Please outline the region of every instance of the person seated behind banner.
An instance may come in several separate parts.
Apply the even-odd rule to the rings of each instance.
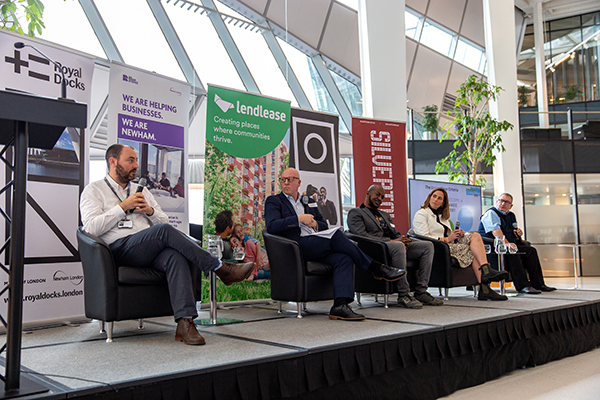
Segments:
[[[146,179],[147,183],[146,186],[149,190],[154,188],[156,185],[156,183],[148,171],[145,171],[141,176],[141,177]]]
[[[215,235],[220,236],[223,242],[222,260],[233,260],[233,252],[228,238],[233,232],[234,221],[233,214],[231,210],[223,210],[216,215],[215,220]]]
[[[236,250],[241,248],[244,252],[244,262],[255,262],[256,266],[251,275],[246,279],[251,280],[270,279],[270,270],[268,257],[265,251],[261,251],[260,245],[252,240],[248,240],[244,245],[237,236],[233,235],[228,239],[235,254]]]
[[[262,270],[266,272],[262,274],[264,275],[267,271],[269,276],[265,276],[262,278],[256,278],[257,274],[253,274],[256,279],[270,279],[270,270],[267,252],[261,245],[259,240],[249,235],[244,232],[244,227],[240,224],[235,224],[234,228],[233,235],[237,237],[242,243],[248,253],[248,246],[251,253],[259,255],[259,259],[260,265],[255,272]],[[248,242],[252,242],[249,245]]]
[[[166,176],[166,174],[167,173],[163,172],[159,184],[159,188],[165,190],[170,191],[171,187],[171,185],[169,180]]]
[[[472,268],[480,285],[478,300],[506,301],[508,297],[498,294],[490,288],[489,283],[493,281],[500,281],[508,278],[508,272],[491,269],[487,260],[485,248],[480,234],[476,232],[465,232],[461,228],[452,231],[448,220],[450,216],[448,194],[444,188],[435,188],[430,192],[423,205],[413,217],[413,229],[416,234],[439,240],[448,243],[451,256],[457,258],[461,268]]]
[[[182,177],[178,177],[178,181],[174,188],[171,191],[171,196],[175,197],[176,195],[180,197],[185,197],[184,193],[185,193],[184,185],[184,181]]]

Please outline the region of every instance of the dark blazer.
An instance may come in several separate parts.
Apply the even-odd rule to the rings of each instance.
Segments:
[[[379,210],[379,212],[390,227],[390,229],[395,236],[391,238],[384,237],[384,232],[378,221],[377,221],[372,213],[368,208],[357,207],[350,210],[348,214],[347,221],[348,227],[350,232],[357,235],[373,238],[383,241],[387,241],[401,237],[402,235],[396,230],[392,220],[388,213]]]
[[[299,241],[301,230],[297,215],[295,210],[283,192],[268,197],[265,202],[265,213],[264,211],[267,232],[273,234],[285,237],[292,240]],[[328,229],[328,225],[319,211],[315,201],[309,197],[308,205],[304,205],[305,213],[312,214],[317,222],[318,227],[318,231]],[[313,203],[315,206],[308,206]]]

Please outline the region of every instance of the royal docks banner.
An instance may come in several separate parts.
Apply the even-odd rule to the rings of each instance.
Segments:
[[[355,189],[355,200],[357,205],[363,204],[368,188],[373,184],[381,185],[386,191],[385,200],[379,208],[390,214],[398,231],[405,234],[410,227],[408,208],[407,179],[407,163],[406,146],[405,123],[359,118],[353,118],[353,146]]]
[[[249,279],[259,281],[270,278],[270,268],[261,233],[265,229],[264,214],[264,202],[266,197],[279,192],[279,175],[289,164],[289,154],[290,102],[212,85],[208,85],[207,106],[204,220],[204,234],[216,234],[215,219],[218,213],[228,210],[232,212],[235,225],[233,231],[225,234],[225,258],[231,258],[231,248],[242,248],[245,253],[245,261],[253,261],[258,264]],[[243,300],[265,296],[252,289],[244,290],[240,288],[230,300]]]
[[[186,146],[189,116],[190,87],[185,83],[113,62],[111,66],[109,89],[109,140],[109,145],[117,142],[133,147],[138,154],[139,169],[134,183],[143,177],[147,179],[147,186],[163,210],[169,217],[169,224],[188,234],[188,223],[186,193],[187,150]]]
[[[66,127],[53,149],[42,149],[30,148],[28,152],[28,177],[27,188],[28,194],[25,221],[12,221],[25,226],[25,242],[23,316],[24,323],[29,326],[50,324],[83,318],[84,310],[83,272],[77,251],[76,231],[79,224],[79,196],[85,184],[85,170],[88,163],[87,149],[84,130]],[[0,30],[0,90],[16,91],[55,98],[60,96],[63,76],[66,82],[68,98],[88,105],[88,127],[94,61],[92,57],[51,43]],[[8,290],[0,295],[0,314],[5,316],[8,299]],[[0,194],[0,201],[4,210],[10,203],[10,189]],[[0,218],[0,230],[4,232],[3,243],[8,235],[4,218]],[[0,175],[0,188],[7,184],[8,171]],[[7,274],[0,272],[2,283],[7,285]],[[36,48],[56,63],[52,63],[32,47]],[[7,154],[10,161],[10,149]]]

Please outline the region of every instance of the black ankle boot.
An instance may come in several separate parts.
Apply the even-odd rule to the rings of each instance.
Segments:
[[[478,300],[485,301],[485,300],[498,301],[503,301],[508,300],[507,296],[499,294],[490,288],[489,284],[485,283],[486,284],[482,283],[480,285],[480,289],[478,295]]]
[[[482,283],[497,282],[504,280],[508,278],[508,271],[500,271],[490,268],[489,264],[485,263],[478,269],[482,272],[481,281]]]

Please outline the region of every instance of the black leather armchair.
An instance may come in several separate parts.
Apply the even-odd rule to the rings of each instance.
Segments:
[[[450,255],[449,246],[444,242],[424,236],[411,233],[409,237],[422,240],[426,240],[432,242],[434,246],[434,258],[429,283],[429,287],[438,287],[441,295],[442,287],[444,290],[444,299],[448,299],[449,288],[463,286],[473,286],[478,285],[477,279],[475,274],[471,268],[460,268],[458,260]]]
[[[164,273],[151,269],[126,267],[128,266],[116,267],[109,246],[99,238],[83,231],[83,227],[79,227],[77,233],[78,246],[83,268],[84,278],[84,294],[85,314],[87,318],[98,319],[101,323],[103,331],[104,324],[108,323],[107,332],[107,342],[113,342],[113,322],[134,319],[140,319],[140,328],[144,328],[141,319],[173,315],[169,295],[166,277]],[[197,280],[198,268],[191,266],[193,283]]]
[[[263,236],[270,263],[271,273],[271,298],[279,302],[279,309],[281,313],[281,301],[289,301],[297,303],[298,318],[302,318],[302,309],[303,303],[314,301],[333,300],[333,267],[327,264],[319,262],[308,262],[304,260],[302,252],[298,243],[292,240],[263,231]]]
[[[378,295],[380,294],[384,296],[384,307],[388,309],[388,303],[389,295],[397,292],[396,283],[382,280],[376,280],[369,271],[364,271],[355,267],[354,274],[355,274],[354,289],[357,294],[357,299],[360,304],[360,293],[369,293]],[[357,243],[358,247],[365,253],[375,260],[387,265],[392,265],[391,256],[384,243],[380,241],[367,237],[345,232],[346,236],[351,240]],[[414,280],[411,276],[417,265],[413,260],[408,260],[407,265],[409,284],[412,280],[414,286]]]

